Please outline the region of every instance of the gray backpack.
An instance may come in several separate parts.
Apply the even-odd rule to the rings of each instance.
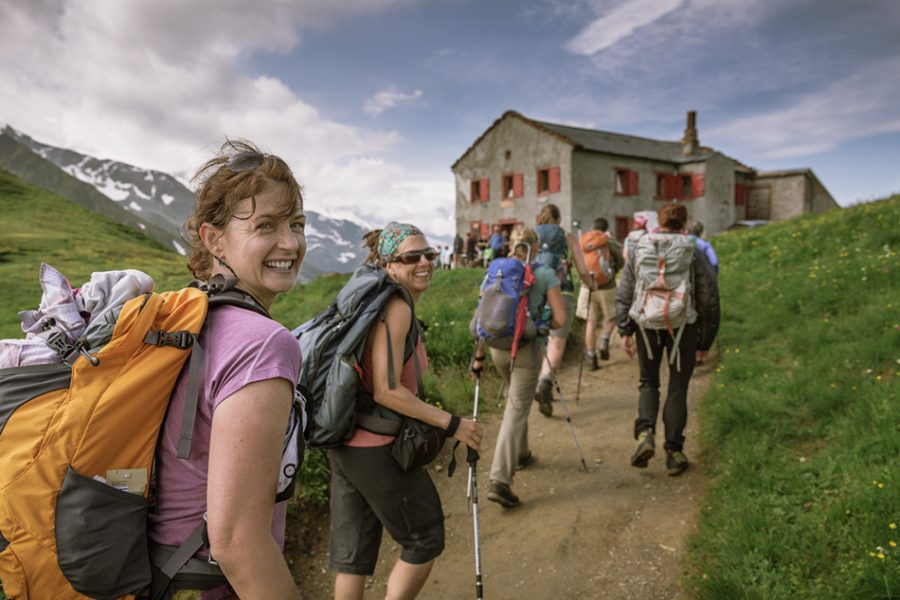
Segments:
[[[634,248],[634,256],[629,258],[635,275],[635,289],[629,316],[639,327],[649,353],[649,347],[645,329],[666,330],[676,338],[670,362],[674,363],[684,325],[696,322],[698,316],[693,299],[692,264],[694,245],[688,236],[674,233],[646,233],[639,238]]]
[[[351,438],[355,425],[383,435],[395,435],[399,432],[401,416],[377,404],[362,388],[362,356],[370,329],[382,317],[384,308],[391,298],[398,294],[413,308],[412,300],[406,290],[392,281],[384,270],[370,264],[362,264],[339,292],[335,301],[320,314],[293,330],[300,344],[303,358],[298,384],[307,391],[311,414],[307,445],[312,448],[327,448],[339,446]],[[413,311],[413,323],[406,341],[405,359],[411,355],[417,341],[419,328]]]

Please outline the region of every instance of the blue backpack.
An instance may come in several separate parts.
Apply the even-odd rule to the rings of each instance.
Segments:
[[[565,232],[558,224],[541,224],[536,226],[535,230],[538,236],[538,241],[539,249],[536,258],[537,262],[558,272],[562,261],[565,257],[568,249],[568,245]]]
[[[475,315],[470,325],[472,336],[484,339],[488,346],[499,349],[514,350],[519,342],[531,340],[536,336],[536,324],[527,316],[528,300],[528,292],[534,281],[534,276],[530,265],[526,264],[514,257],[496,259],[490,263],[481,286],[481,293]],[[515,338],[517,321],[519,321],[519,337]]]

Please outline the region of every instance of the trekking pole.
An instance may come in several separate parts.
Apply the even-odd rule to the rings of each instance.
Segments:
[[[575,429],[570,416],[565,399],[561,391],[559,384],[548,357],[545,350],[544,358],[551,367],[551,377],[564,410],[566,421],[568,422],[575,444],[580,456],[581,465],[585,472],[588,472],[588,470],[582,449],[578,440]]]
[[[500,386],[498,390],[496,401],[496,406],[498,407],[500,406],[503,393],[506,387],[506,381],[502,380]]]
[[[579,364],[579,368],[575,400],[577,405],[579,402],[583,369],[585,358],[585,351],[582,351],[581,359]],[[593,289],[588,287],[587,308],[585,330],[584,338],[587,339],[587,329],[591,314],[592,308],[591,302]],[[591,278],[593,278],[593,272],[590,272]]]
[[[477,462],[479,455],[477,451],[467,446],[467,460],[469,467],[469,488],[471,496],[467,490],[467,505],[469,497],[471,497],[471,502],[473,518],[474,545],[475,559],[475,576],[476,600],[483,600],[483,588],[481,567],[480,536],[478,513],[478,503],[476,473]],[[478,411],[478,405],[480,382],[480,373],[476,375],[474,407],[473,412],[473,420],[477,421]]]

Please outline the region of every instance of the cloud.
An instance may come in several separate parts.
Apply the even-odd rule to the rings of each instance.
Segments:
[[[392,88],[380,91],[365,101],[363,109],[365,113],[371,116],[376,116],[388,109],[393,108],[401,104],[411,102],[423,96],[421,90],[416,90],[410,93],[399,92]]]
[[[900,80],[883,74],[900,72],[900,56],[882,58],[828,83],[823,88],[805,92],[785,100],[781,106],[741,117],[711,128],[705,135],[706,139],[738,140],[761,158],[782,158],[814,155],[831,150],[848,141],[871,135],[900,132],[900,116],[896,108],[896,100],[900,95]]]
[[[655,22],[684,5],[684,0],[629,0],[622,3],[588,25],[575,37],[566,44],[566,48],[574,54],[592,55],[612,46],[631,35],[639,29]]]
[[[209,158],[226,136],[247,138],[287,160],[306,189],[307,207],[326,214],[347,213],[371,223],[414,205],[422,211],[425,199],[434,207],[447,204],[454,194],[437,184],[448,175],[415,173],[381,158],[396,146],[400,138],[396,131],[358,128],[328,118],[279,79],[247,70],[248,59],[260,53],[292,53],[302,49],[302,32],[312,27],[326,27],[340,20],[408,4],[412,0],[307,0],[296,2],[266,2],[251,6],[236,0],[199,0],[191,3],[151,0],[111,3],[100,0],[46,0],[36,3],[4,3],[0,31],[0,120],[43,142],[182,176],[190,173]],[[370,100],[375,113],[422,96],[420,90],[407,94],[385,91]]]

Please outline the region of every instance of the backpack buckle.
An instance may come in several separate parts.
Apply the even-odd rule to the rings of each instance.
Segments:
[[[182,331],[170,332],[159,331],[156,343],[157,346],[173,346],[182,349],[187,349],[192,347],[194,339],[192,334],[189,331],[181,330]]]

